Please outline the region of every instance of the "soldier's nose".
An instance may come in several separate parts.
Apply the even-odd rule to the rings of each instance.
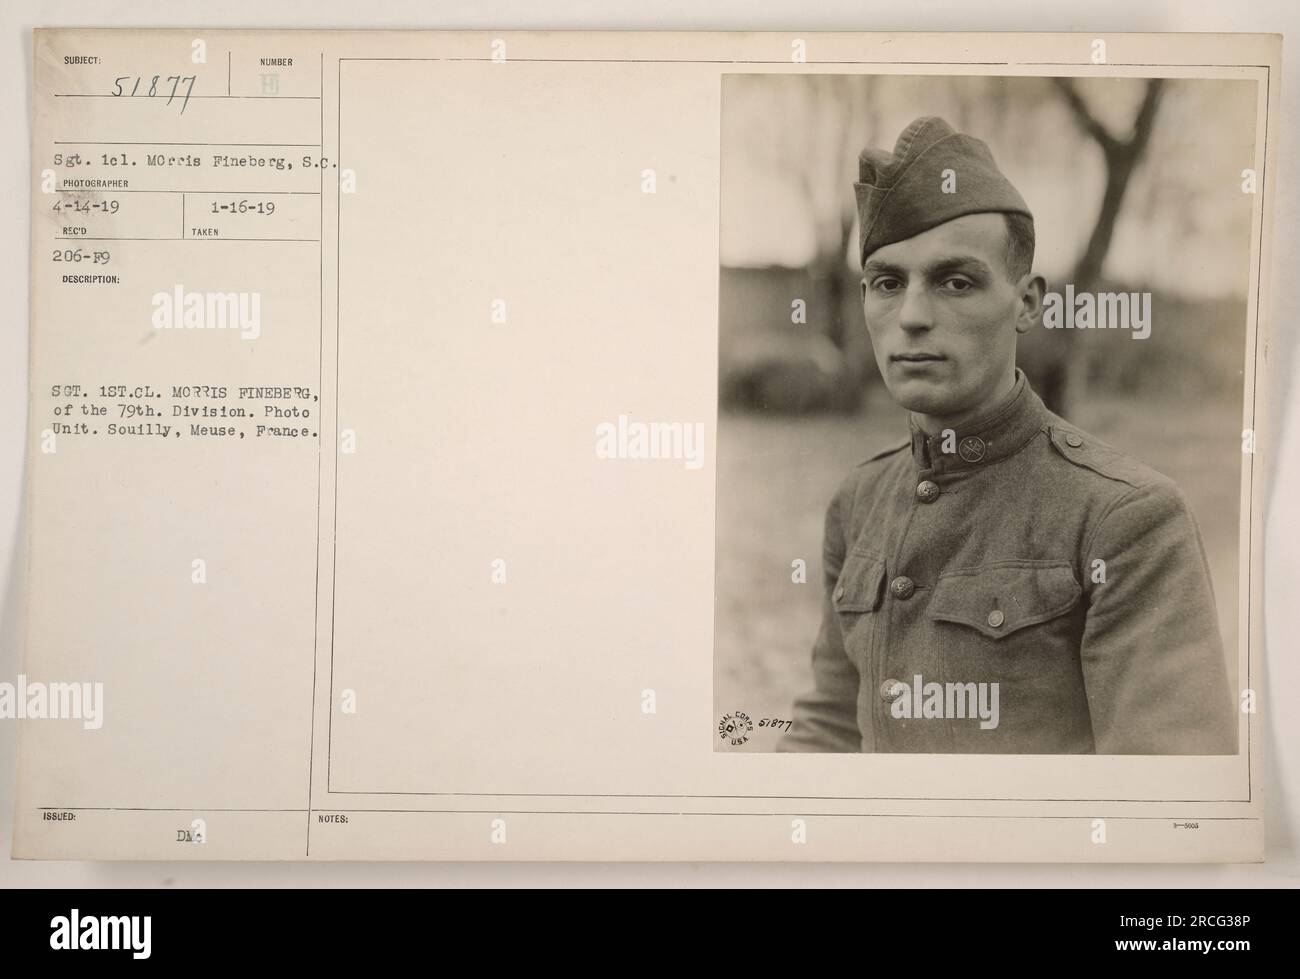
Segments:
[[[912,284],[907,288],[900,311],[900,326],[906,331],[913,331],[929,329],[933,324],[932,313],[928,296],[922,284]]]

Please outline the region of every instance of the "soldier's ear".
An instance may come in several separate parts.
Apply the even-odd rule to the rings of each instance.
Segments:
[[[1041,323],[1047,285],[1045,277],[1031,273],[1022,276],[1018,284],[1019,299],[1016,322],[1016,332],[1023,334],[1027,333]]]
[[[860,300],[864,305],[868,287],[865,276],[860,280]]]

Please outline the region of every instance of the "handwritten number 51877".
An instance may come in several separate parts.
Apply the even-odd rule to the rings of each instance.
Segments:
[[[170,105],[177,96],[182,84],[185,84],[180,111],[183,113],[190,97],[197,76],[166,76],[154,75],[150,80],[146,91],[141,91],[141,83],[146,80],[143,76],[128,76],[118,76],[114,82],[113,96],[140,97],[160,97],[165,94],[167,99],[166,105]],[[126,82],[132,82],[129,93],[124,87]],[[166,91],[167,83],[171,83],[170,92]],[[162,81],[162,91],[158,90]]]

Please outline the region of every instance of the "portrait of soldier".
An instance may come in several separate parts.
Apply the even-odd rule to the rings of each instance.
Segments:
[[[862,314],[888,396],[910,413],[910,440],[862,461],[850,471],[826,509],[823,542],[824,588],[821,625],[811,649],[812,685],[795,703],[793,721],[777,750],[811,752],[1234,754],[1237,727],[1206,556],[1198,528],[1180,490],[1170,479],[1050,412],[1016,364],[1017,337],[1039,326],[1048,283],[1034,272],[1035,219],[982,140],[958,132],[938,117],[924,117],[905,128],[892,151],[862,151],[855,187],[860,224]]]

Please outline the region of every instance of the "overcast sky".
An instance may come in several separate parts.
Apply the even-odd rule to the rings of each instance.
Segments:
[[[937,115],[984,140],[1034,212],[1038,241],[1037,268],[1060,290],[1094,225],[1106,172],[1099,147],[1079,130],[1060,95],[1043,79],[878,76],[864,83],[842,75],[813,83],[794,75],[734,75],[724,81],[723,99],[721,259],[725,266],[805,265],[817,249],[816,212],[828,218],[841,206],[851,206],[856,154],[866,143],[891,150],[900,131],[918,115]],[[1198,296],[1246,295],[1253,198],[1242,192],[1242,169],[1254,166],[1256,84],[1252,81],[1177,80],[1167,82],[1146,159],[1131,181],[1105,267],[1107,276],[1151,288]],[[1127,135],[1146,82],[1139,79],[1098,79],[1079,82],[1079,89],[1098,118],[1116,135]],[[846,94],[852,88],[859,93],[852,104]]]

